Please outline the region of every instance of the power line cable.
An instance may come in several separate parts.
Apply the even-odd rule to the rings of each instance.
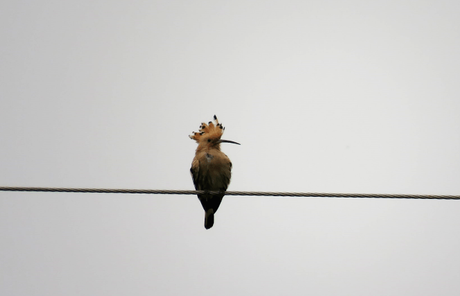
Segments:
[[[263,196],[286,197],[313,197],[336,198],[378,198],[401,199],[429,199],[460,200],[460,195],[428,195],[406,194],[374,194],[352,193],[326,193],[304,192],[272,192],[250,191],[226,191],[224,195],[245,196]],[[0,191],[42,192],[56,192],[79,193],[108,193],[131,194],[162,194],[185,195],[193,195],[206,193],[205,191],[185,190],[160,190],[138,189],[119,189],[97,188],[68,188],[46,187],[0,187]]]

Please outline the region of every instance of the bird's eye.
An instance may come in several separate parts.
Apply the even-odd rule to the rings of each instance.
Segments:
[[[211,142],[211,139],[206,140],[209,142]]]

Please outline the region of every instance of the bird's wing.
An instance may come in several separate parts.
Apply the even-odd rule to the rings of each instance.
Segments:
[[[224,180],[225,188],[223,188],[223,190],[227,190],[229,184],[231,179],[231,174],[232,164],[229,160],[228,166],[225,173],[223,175]]]
[[[191,166],[190,170],[194,185],[196,190],[201,190],[200,185],[201,182],[200,181],[199,166],[200,168],[199,161],[196,159],[194,159]]]

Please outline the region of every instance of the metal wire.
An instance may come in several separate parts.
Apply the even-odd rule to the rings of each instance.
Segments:
[[[460,195],[427,195],[405,194],[374,194],[352,193],[325,193],[303,192],[271,192],[249,191],[226,191],[224,195],[247,196],[259,196],[310,197],[337,198],[379,198],[402,199],[439,199],[460,200]],[[162,194],[185,195],[193,195],[206,193],[205,191],[185,190],[160,190],[138,189],[116,189],[94,188],[67,188],[45,187],[0,187],[0,191],[11,191],[34,192],[56,192],[79,193],[109,193],[132,194]],[[210,193],[218,193],[216,192],[207,192]]]

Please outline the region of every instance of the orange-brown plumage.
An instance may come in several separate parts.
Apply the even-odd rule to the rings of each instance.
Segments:
[[[192,162],[191,173],[196,190],[210,191],[219,193],[209,193],[199,194],[198,197],[205,211],[205,228],[208,229],[212,227],[214,222],[214,213],[217,211],[230,182],[232,164],[230,160],[220,149],[220,143],[225,142],[238,144],[238,143],[221,139],[224,128],[218,121],[214,114],[214,122],[202,123],[199,132],[195,132],[189,137],[198,143],[195,156]]]

